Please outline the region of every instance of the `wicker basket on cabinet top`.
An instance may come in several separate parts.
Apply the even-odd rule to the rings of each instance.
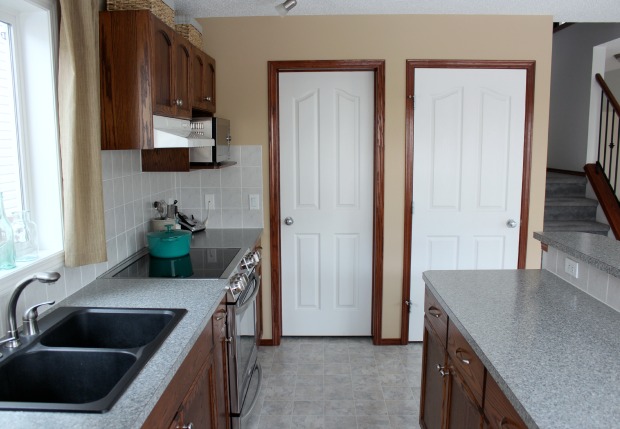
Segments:
[[[202,50],[203,48],[202,26],[193,18],[179,15],[178,14],[175,18],[176,27],[175,28],[176,32],[189,41],[193,45]]]
[[[175,13],[174,8],[169,4],[173,4],[171,0],[107,0],[107,10],[110,11],[133,10],[150,10],[152,13],[166,24],[172,28],[175,28]]]

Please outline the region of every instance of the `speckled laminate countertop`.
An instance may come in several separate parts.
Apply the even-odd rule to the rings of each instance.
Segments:
[[[544,269],[543,270],[427,271],[423,276],[430,290],[444,307],[450,319],[466,338],[507,397],[530,428],[567,428],[603,428],[620,427],[617,421],[620,411],[620,314]]]
[[[590,264],[603,271],[616,277],[620,278],[620,241],[599,235],[579,232],[535,232],[534,237],[543,243],[556,248],[565,253]]]
[[[109,412],[102,414],[55,412],[24,412],[0,411],[0,427],[61,429],[140,428],[154,407],[209,320],[225,293],[226,280],[160,279],[100,279],[96,280],[61,302],[59,306],[131,307],[144,308],[184,308],[188,311],[157,351],[113,406]],[[210,230],[195,237],[193,247],[201,247],[199,243],[205,243],[205,247],[251,247],[261,235],[262,229],[242,230]]]

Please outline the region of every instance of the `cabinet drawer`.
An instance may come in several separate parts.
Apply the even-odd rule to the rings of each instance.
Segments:
[[[511,404],[501,390],[493,378],[487,373],[485,392],[485,398],[484,411],[485,417],[488,422],[488,428],[495,429],[526,429],[527,427]]]
[[[445,346],[446,337],[448,329],[448,317],[446,313],[427,287],[425,290],[425,302],[424,304],[425,314],[435,332],[441,340],[443,345]]]
[[[482,405],[482,397],[484,378],[484,366],[465,339],[452,322],[449,322],[448,333],[447,350],[452,360],[454,366],[466,382],[479,405]]]

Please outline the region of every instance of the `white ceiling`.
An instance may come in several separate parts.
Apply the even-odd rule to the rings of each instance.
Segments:
[[[516,15],[552,15],[555,22],[620,22],[620,0],[466,0],[298,0],[298,4],[289,14],[290,16],[301,15],[356,15],[379,14],[465,14]],[[284,0],[167,0],[173,3],[177,14],[196,18],[209,17],[272,16],[277,16],[274,6]]]

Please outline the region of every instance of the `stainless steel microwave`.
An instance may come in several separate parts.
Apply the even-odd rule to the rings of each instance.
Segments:
[[[190,163],[216,164],[220,164],[230,160],[230,146],[232,138],[230,132],[230,121],[226,119],[217,117],[211,117],[209,118],[194,118],[191,122],[192,131],[195,133],[204,133],[205,138],[210,138],[215,140],[215,145],[204,147],[190,147]]]

